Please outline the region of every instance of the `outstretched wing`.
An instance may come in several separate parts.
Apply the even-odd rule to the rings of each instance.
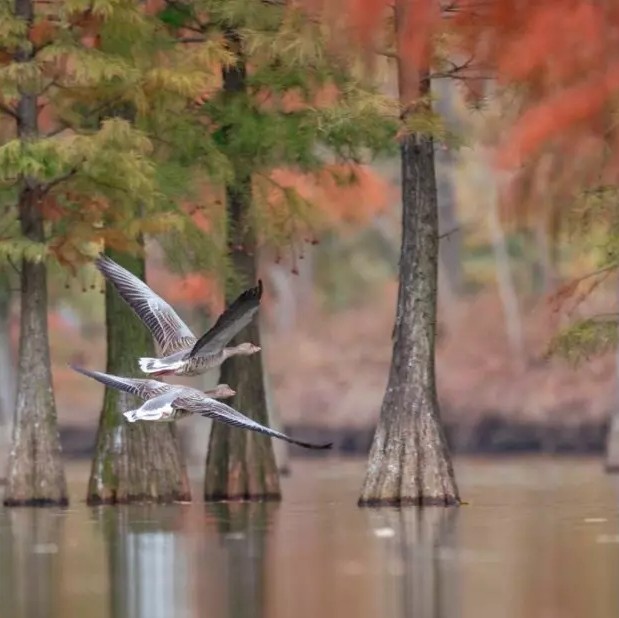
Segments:
[[[108,257],[100,253],[95,262],[98,269],[115,288],[123,299],[133,310],[148,328],[161,349],[162,354],[166,355],[190,346],[195,342],[195,337],[189,328],[180,318],[171,306],[149,288],[144,282]]]
[[[319,445],[294,439],[281,432],[277,431],[256,422],[222,402],[206,397],[197,392],[180,396],[172,402],[172,406],[177,409],[181,409],[196,413],[233,426],[253,431],[284,440],[308,449],[331,449],[332,443]]]
[[[176,386],[155,380],[149,379],[137,379],[115,376],[101,372],[84,369],[73,365],[68,365],[74,370],[103,384],[108,387],[114,388],[137,396],[143,399],[148,400],[166,393],[176,388]]]
[[[263,289],[260,279],[257,286],[246,290],[221,314],[217,321],[195,344],[190,353],[190,357],[205,355],[220,351],[233,337],[249,324],[259,307]]]

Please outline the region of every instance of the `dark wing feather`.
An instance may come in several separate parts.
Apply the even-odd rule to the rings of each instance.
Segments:
[[[101,253],[95,261],[96,266],[104,276],[116,289],[125,302],[129,305],[147,327],[160,347],[163,354],[169,354],[195,342],[195,337],[189,328],[180,318],[170,305],[153,292],[143,281],[106,256]]]
[[[246,290],[222,313],[216,322],[195,344],[190,353],[190,357],[214,353],[222,350],[227,343],[249,323],[259,308],[263,287],[260,279],[257,286]]]
[[[181,396],[172,402],[173,407],[202,415],[233,426],[253,431],[284,440],[308,449],[331,449],[332,443],[318,445],[293,439],[285,434],[272,429],[256,422],[222,402],[206,397],[197,391],[197,392]]]
[[[148,379],[137,379],[115,376],[101,372],[84,369],[73,365],[68,365],[74,370],[103,384],[107,387],[114,388],[137,396],[146,400],[159,396],[177,387],[156,380]]]

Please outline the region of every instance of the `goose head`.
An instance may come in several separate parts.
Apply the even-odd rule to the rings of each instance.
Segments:
[[[236,393],[236,391],[226,384],[218,384],[214,389],[205,391],[205,394],[213,398],[219,399],[223,399],[233,397]]]

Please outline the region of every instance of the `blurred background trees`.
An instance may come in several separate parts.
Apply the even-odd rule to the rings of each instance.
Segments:
[[[173,303],[196,331],[205,330],[228,298],[259,273],[266,282],[261,337],[266,343],[262,358],[284,428],[332,435],[339,449],[366,453],[382,400],[389,364],[401,233],[400,172],[394,136],[399,129],[433,137],[437,174],[439,256],[437,343],[437,390],[448,441],[456,450],[534,449],[548,451],[600,448],[616,397],[617,146],[615,101],[618,16],[614,3],[570,0],[568,4],[527,2],[451,3],[435,11],[425,0],[414,3],[423,18],[407,24],[404,54],[414,64],[426,54],[432,68],[433,113],[411,114],[406,124],[399,117],[391,15],[381,0],[344,3],[353,17],[326,23],[293,7],[268,2],[211,0],[190,4],[128,2],[36,4],[32,20],[15,20],[15,3],[0,4],[0,181],[2,281],[0,327],[14,349],[1,345],[0,380],[8,383],[26,349],[17,338],[28,302],[18,298],[24,259],[43,276],[43,257],[47,268],[51,361],[63,444],[72,452],[91,452],[101,391],[64,368],[68,360],[103,368],[105,331],[100,279],[87,263],[103,245],[127,255],[146,256],[149,284]],[[27,240],[20,228],[20,194],[32,184],[42,195],[35,212],[44,230]],[[191,418],[178,427],[191,461],[203,468],[206,421]],[[52,417],[53,400],[37,402],[17,383],[18,420],[32,426],[21,409]],[[35,101],[37,136],[29,139],[17,133],[20,100]],[[232,97],[222,89],[225,73],[240,57],[245,66],[244,88]],[[240,221],[231,221],[225,195],[240,187],[247,207]],[[2,388],[0,422],[6,427],[16,395]],[[227,241],[239,231],[251,233],[256,250]],[[37,338],[45,351],[45,310],[36,309]],[[230,49],[225,36],[237,32],[241,49]],[[238,255],[252,264],[246,273],[238,265]],[[586,359],[577,369],[569,361]]]

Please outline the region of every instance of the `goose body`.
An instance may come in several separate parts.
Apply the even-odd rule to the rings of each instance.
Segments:
[[[144,380],[120,377],[72,366],[74,370],[107,386],[133,394],[145,400],[144,404],[137,409],[124,412],[125,418],[130,422],[142,421],[161,422],[170,422],[187,416],[196,414],[237,427],[280,439],[310,449],[331,449],[332,443],[319,445],[297,440],[281,432],[274,430],[251,419],[215,397],[232,396],[227,392],[233,390],[226,385],[220,385],[212,391],[203,392],[192,387],[162,383],[155,380]]]
[[[222,364],[226,358],[237,355],[250,355],[258,352],[261,348],[250,343],[242,343],[236,346],[226,347],[232,338],[247,325],[258,311],[262,292],[262,283],[259,279],[257,286],[246,290],[221,314],[215,324],[203,335],[198,339],[169,304],[156,294],[140,279],[106,256],[101,253],[95,261],[96,267],[113,286],[150,331],[158,345],[161,353],[159,358],[139,358],[139,365],[142,372],[157,376],[165,375],[192,376],[201,374]]]

